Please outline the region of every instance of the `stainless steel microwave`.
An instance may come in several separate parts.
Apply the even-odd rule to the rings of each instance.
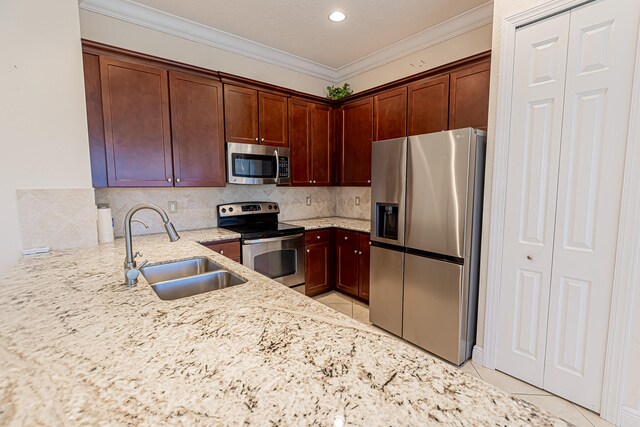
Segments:
[[[253,144],[227,143],[227,181],[232,184],[290,184],[290,152],[289,148],[283,147],[277,147]]]

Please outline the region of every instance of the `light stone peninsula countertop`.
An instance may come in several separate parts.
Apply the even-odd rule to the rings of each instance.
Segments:
[[[370,231],[370,220],[364,220],[351,218],[337,217],[327,217],[325,218],[319,218],[298,220],[284,221],[283,222],[294,225],[305,227],[306,230],[311,230],[335,227],[353,231],[369,233]]]
[[[181,231],[181,240],[171,244],[165,235],[135,236],[133,246],[153,263],[204,255],[249,281],[245,284],[174,301],[161,301],[142,277],[137,287],[122,286],[124,240],[75,250],[63,250],[22,258],[0,285],[0,425],[279,425],[283,426],[332,425],[336,416],[344,417],[348,426],[464,425],[468,426],[567,425],[534,407],[461,372],[371,326],[364,325],[205,248],[198,243],[239,237],[221,229]]]

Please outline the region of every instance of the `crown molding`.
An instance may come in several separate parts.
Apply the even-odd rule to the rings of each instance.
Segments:
[[[96,13],[209,46],[237,54],[335,83],[340,82],[357,75],[480,27],[492,23],[493,7],[493,0],[373,53],[340,68],[333,68],[235,35],[128,0],[80,0],[79,7],[84,10]]]

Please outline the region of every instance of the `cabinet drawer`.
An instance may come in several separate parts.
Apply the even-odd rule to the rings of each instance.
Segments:
[[[231,241],[213,242],[206,243],[203,245],[210,249],[238,262],[240,262],[241,253],[240,244],[240,240],[235,240]]]
[[[336,244],[344,244],[358,248],[359,234],[358,232],[351,231],[339,229],[336,232]]]
[[[328,243],[330,240],[330,229],[323,229],[321,230],[317,230],[309,231],[305,232],[305,241],[306,245],[320,243]]]

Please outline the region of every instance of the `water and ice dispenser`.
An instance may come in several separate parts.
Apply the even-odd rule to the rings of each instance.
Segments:
[[[375,235],[378,237],[393,240],[398,240],[399,224],[399,207],[397,203],[376,203],[376,226]]]

